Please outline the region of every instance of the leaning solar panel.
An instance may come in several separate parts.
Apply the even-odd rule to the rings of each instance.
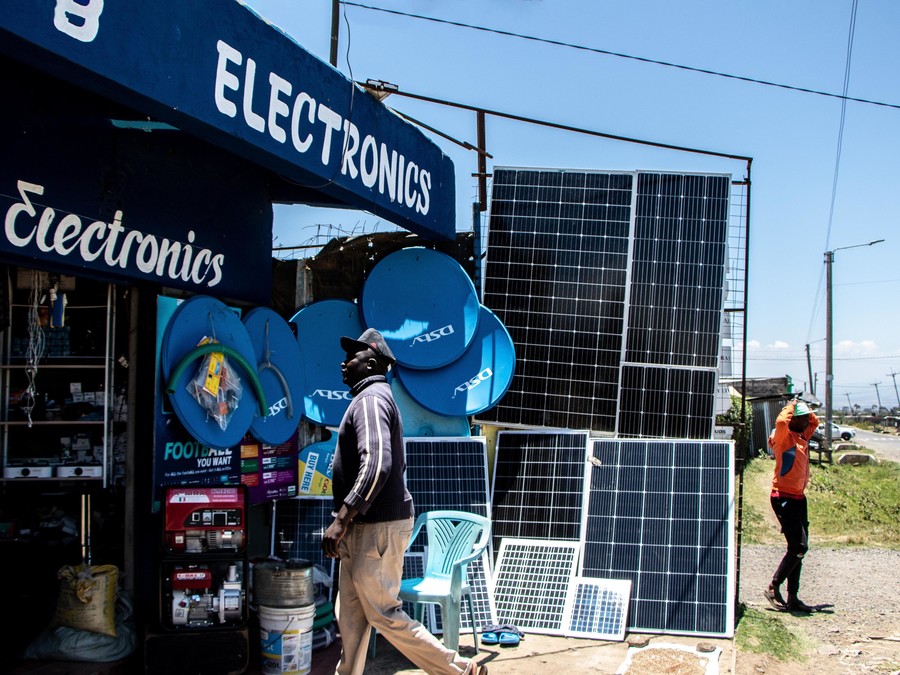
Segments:
[[[730,188],[730,176],[720,175],[642,173],[637,176],[632,262],[629,292],[625,362],[717,369],[724,298]]]
[[[458,510],[485,516],[490,516],[486,439],[482,437],[453,438],[449,437],[418,437],[405,439],[406,467],[406,482],[417,513],[438,510]],[[496,624],[493,599],[490,589],[489,553],[484,559],[468,564],[467,577],[472,590],[476,622],[479,626]],[[420,535],[410,548],[412,552],[423,552],[424,537]],[[467,611],[462,613],[461,630],[471,630],[471,622]],[[439,609],[433,626],[435,631],[441,632]]]
[[[588,436],[586,431],[498,431],[496,440],[492,503],[492,530],[494,550],[498,551],[501,538],[522,538],[578,541],[580,537],[584,477],[587,454]]]
[[[727,637],[733,636],[734,596],[734,492],[733,443],[720,441],[652,440],[594,440],[585,497],[586,506],[583,528],[582,576],[593,578],[632,580],[632,594],[628,623],[630,631]]]
[[[476,416],[481,420],[521,426],[614,431],[624,324],[633,174],[621,173],[494,168],[483,303],[497,314],[510,333],[516,349],[516,372],[507,393],[496,406]]]
[[[501,624],[511,624],[523,629],[545,634],[565,634],[564,618],[570,586],[574,581],[580,547],[579,542],[504,538],[499,547],[495,585],[497,613]]]

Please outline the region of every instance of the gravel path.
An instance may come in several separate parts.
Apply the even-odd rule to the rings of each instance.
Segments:
[[[800,596],[809,605],[832,604],[831,610],[807,616],[778,613],[791,631],[809,638],[805,670],[781,666],[763,657],[743,654],[738,656],[737,673],[765,673],[776,675],[783,673],[814,672],[820,675],[900,672],[900,551],[864,548],[815,548],[815,541],[804,562]],[[771,611],[762,593],[783,553],[783,547],[744,545],[742,549],[740,576],[740,600],[748,606],[758,610]]]

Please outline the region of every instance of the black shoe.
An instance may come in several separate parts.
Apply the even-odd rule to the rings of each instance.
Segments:
[[[784,599],[781,594],[779,589],[772,584],[770,584],[764,591],[764,596],[774,609],[783,610],[787,607]]]
[[[790,598],[787,603],[786,608],[788,611],[800,613],[809,614],[815,612],[814,608],[804,603],[798,598]]]

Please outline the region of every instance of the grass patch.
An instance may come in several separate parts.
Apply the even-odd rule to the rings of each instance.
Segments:
[[[783,662],[801,659],[805,660],[806,640],[801,636],[790,631],[778,616],[772,613],[757,610],[741,605],[735,635],[735,645],[739,652],[768,654]]]
[[[811,466],[810,482],[806,492],[809,504],[810,528],[813,544],[870,546],[900,550],[900,464],[893,462],[882,462],[881,464],[857,466],[832,464]],[[770,544],[784,542],[771,510],[769,499],[774,461],[766,458],[756,458],[745,466],[742,523],[742,539],[747,544]]]

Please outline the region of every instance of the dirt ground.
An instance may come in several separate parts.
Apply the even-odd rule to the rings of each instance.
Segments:
[[[860,673],[900,674],[900,550],[813,548],[805,561],[801,597],[810,604],[831,606],[808,617],[780,612],[776,614],[796,638],[798,660],[783,664],[766,655],[737,652],[732,640],[677,636],[630,634],[623,643],[530,634],[516,647],[482,646],[476,659],[489,665],[490,674],[529,675],[548,673],[594,673],[629,675],[712,675],[716,673],[739,675],[815,673],[819,675],[854,675]],[[772,613],[761,592],[784,550],[779,546],[745,546],[741,554],[740,599],[748,608]],[[375,656],[367,662],[366,675],[421,674],[410,662],[379,635]],[[314,653],[313,674],[333,672],[333,664],[322,661],[337,658],[336,650],[328,657]],[[472,635],[462,635],[460,653],[466,657],[474,657]],[[647,646],[628,650],[635,643]]]
[[[629,660],[629,642],[612,642],[530,634],[518,646],[507,648],[492,646],[481,647],[476,657],[472,648],[471,635],[464,636],[459,652],[466,658],[475,658],[480,664],[487,664],[491,675],[500,674],[521,675],[593,673],[639,675],[706,675],[707,661],[713,657],[719,668],[708,672],[733,673],[731,641],[665,636],[632,636],[631,639],[642,643],[649,638],[649,644],[641,649],[636,649]],[[380,636],[375,656],[366,663],[366,675],[423,674]],[[701,654],[697,649],[697,645],[718,650],[710,654]],[[664,647],[678,644],[678,649]]]
[[[859,673],[900,673],[900,551],[880,549],[817,548],[814,542],[805,559],[801,581],[801,598],[809,605],[831,605],[822,612],[810,615],[776,614],[802,643],[803,661],[798,664],[779,664],[763,656],[740,653],[737,658],[737,675],[764,673],[775,675],[812,671],[820,675],[849,675]],[[780,547],[744,546],[742,551],[741,600],[749,607],[763,611],[771,611],[761,593],[784,550]]]

